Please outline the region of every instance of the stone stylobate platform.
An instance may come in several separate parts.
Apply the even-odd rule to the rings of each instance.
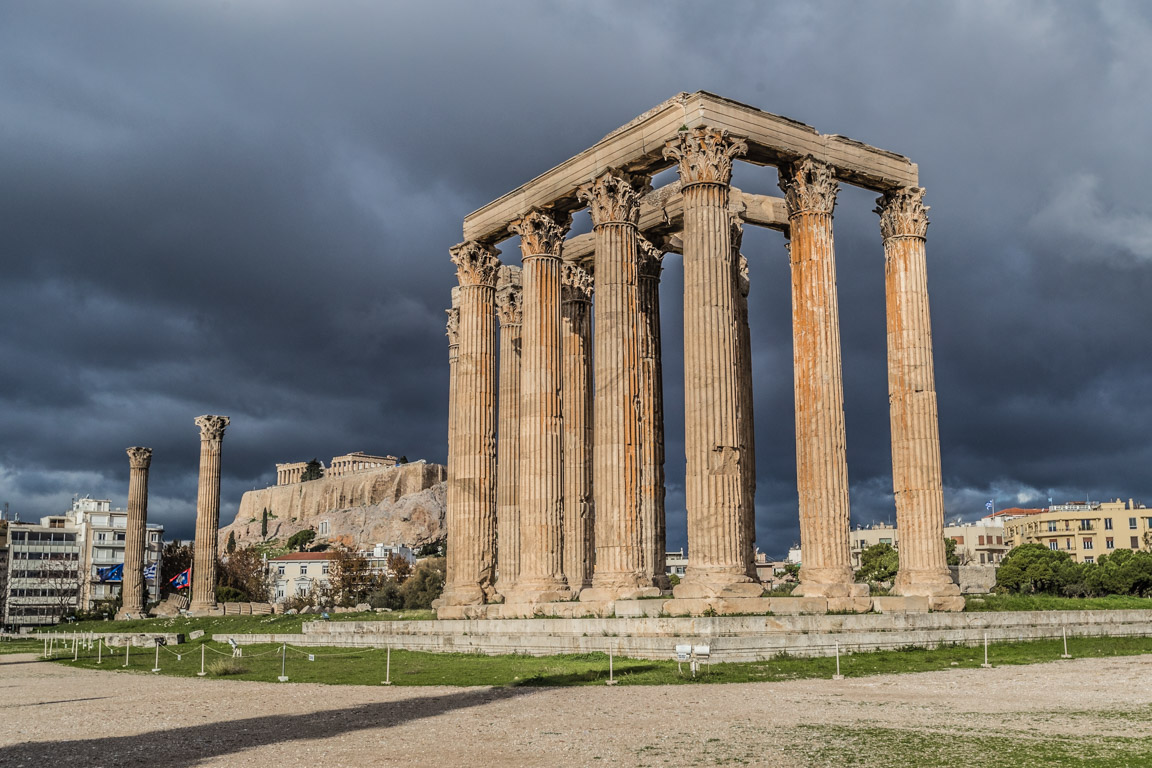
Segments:
[[[452,300],[459,327],[451,330],[447,586],[438,608],[442,617],[566,615],[577,609],[598,613],[622,600],[666,595],[663,415],[659,277],[664,252],[683,253],[685,438],[688,568],[666,609],[677,613],[765,611],[754,565],[756,468],[749,296],[750,260],[740,249],[743,225],[779,230],[789,239],[792,292],[798,507],[803,559],[796,596],[814,610],[870,610],[867,585],[853,583],[848,540],[849,494],[832,214],[841,182],[878,191],[886,281],[893,474],[903,557],[893,591],[937,610],[959,610],[963,604],[944,564],[942,487],[925,260],[926,211],[915,165],[904,157],[710,94],[679,94],[608,135],[597,144],[466,217],[463,243],[451,249],[460,281]],[[783,198],[744,193],[730,185],[735,161],[776,166]],[[495,244],[519,234],[523,266],[516,277],[498,262]],[[572,213],[587,206],[594,231],[566,239]],[[652,191],[651,175],[675,165],[680,180]],[[499,369],[495,316],[500,309]],[[583,608],[564,608],[576,596]]]

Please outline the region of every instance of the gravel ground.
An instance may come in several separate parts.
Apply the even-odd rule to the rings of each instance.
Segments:
[[[990,734],[1028,739],[1040,734],[1074,734],[1077,739],[1105,743],[1118,737],[1152,738],[1152,656],[1074,660],[1057,663],[850,679],[698,686],[520,689],[336,686],[207,680],[79,670],[38,660],[32,655],[0,656],[0,766],[109,766],[257,766],[331,768],[338,766],[454,766],[715,765],[738,764],[785,766],[870,765],[853,734],[897,732],[932,739],[975,739]]]

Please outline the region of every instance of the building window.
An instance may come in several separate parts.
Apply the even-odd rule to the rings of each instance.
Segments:
[[[1049,548],[1052,550],[1057,550],[1059,549],[1057,540],[1051,540],[1049,543]]]
[[[159,532],[152,532],[150,535],[150,543],[157,543],[159,540]]]
[[[329,572],[329,564],[328,562],[324,562],[323,564],[322,562],[322,575],[327,575]]]
[[[955,542],[959,545],[963,545],[964,543],[964,536],[955,536],[951,538],[953,538]]]
[[[1056,521],[1048,521],[1048,532],[1054,532],[1057,530],[1057,526]]]
[[[308,567],[307,564],[301,564],[300,569],[300,575],[307,575],[307,571]]]
[[[117,532],[113,535],[115,536],[115,541],[125,541],[126,534],[121,532]]]
[[[282,576],[285,575],[285,571],[286,569],[284,565],[278,565],[277,568],[277,573]]]
[[[106,532],[98,532],[97,535],[97,541],[106,541],[107,536]]]
[[[1066,545],[1065,549],[1069,551],[1072,547],[1072,539],[1066,539]]]
[[[1113,530],[1113,519],[1108,518],[1104,520],[1104,524],[1105,530]]]
[[[1129,528],[1134,530],[1137,529],[1137,517],[1129,517]]]
[[[1083,549],[1088,550],[1093,549],[1093,540],[1087,537],[1083,539]]]
[[[1110,550],[1114,548],[1114,541],[1113,537],[1106,537],[1106,549]]]
[[[1082,519],[1080,522],[1080,530],[1092,530],[1091,520],[1087,519]]]
[[[330,525],[329,521],[325,520],[320,522],[318,528],[318,533],[321,535],[327,535],[330,530]]]
[[[997,535],[996,540],[997,545],[1003,545],[1003,538],[1002,536],[998,536]]]
[[[1094,562],[1094,558],[1091,556],[1087,556],[1084,558],[1084,562],[1089,564]]]
[[[980,562],[982,565],[986,563],[985,557],[985,553],[980,553]]]
[[[1134,550],[1139,549],[1139,538],[1136,536],[1132,536],[1130,539],[1130,547]]]
[[[978,545],[982,547],[985,543],[985,537],[981,534],[978,538]],[[983,558],[982,561],[983,563]]]

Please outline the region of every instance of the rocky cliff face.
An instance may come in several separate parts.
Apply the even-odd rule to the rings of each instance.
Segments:
[[[264,508],[269,512],[267,538],[284,541],[299,530],[317,528],[317,541],[325,540],[358,549],[370,549],[375,543],[398,543],[416,547],[443,536],[445,529],[445,467],[436,464],[412,463],[348,475],[256,490],[244,493],[235,520],[218,533],[222,552],[230,534],[234,533],[238,547],[261,541],[261,523]],[[319,534],[320,522],[328,521],[328,534]]]

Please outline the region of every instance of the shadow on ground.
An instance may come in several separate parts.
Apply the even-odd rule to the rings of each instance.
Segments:
[[[394,701],[373,703],[296,715],[284,714],[242,718],[116,737],[29,742],[0,747],[0,766],[65,764],[91,768],[131,766],[190,768],[204,761],[271,744],[326,738],[367,729],[384,729],[427,718],[532,694],[533,688],[499,689],[484,688],[430,696],[413,696]],[[157,696],[156,708],[179,708],[180,701]]]

